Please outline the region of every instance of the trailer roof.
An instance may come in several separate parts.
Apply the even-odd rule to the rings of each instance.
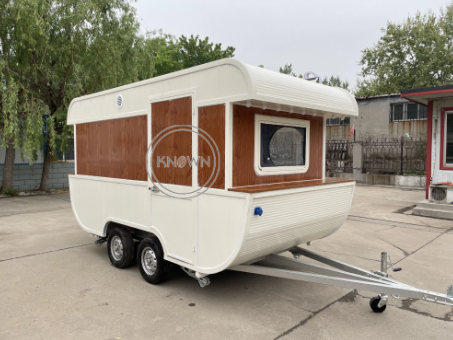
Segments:
[[[358,105],[352,94],[342,88],[332,87],[258,67],[246,64],[233,59],[223,59],[195,67],[100,92],[77,98],[72,101],[68,111],[68,124],[75,124],[145,114],[150,110],[150,101],[165,100],[173,97],[193,95],[193,107],[219,104],[227,102],[250,106],[256,106],[297,113],[317,115],[329,117],[350,116],[358,116]],[[118,95],[122,95],[122,105],[119,109],[116,104]]]

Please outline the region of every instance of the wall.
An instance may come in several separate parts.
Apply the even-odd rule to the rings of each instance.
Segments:
[[[434,101],[433,106],[433,122],[432,126],[433,130],[433,149],[436,151],[432,153],[432,183],[449,181],[453,182],[453,171],[447,170],[440,170],[440,159],[441,161],[440,149],[441,137],[440,133],[441,121],[441,109],[445,107],[453,107],[453,100],[452,99],[448,100],[442,100]]]
[[[145,158],[147,150],[147,115],[107,120],[97,122],[77,124],[76,128],[77,175],[83,175],[98,176],[124,179],[146,181],[147,177],[145,162]]]
[[[403,103],[408,101],[402,98],[398,95],[393,95],[382,97],[361,99],[357,99],[359,110],[359,117],[351,118],[351,125],[354,125],[356,130],[356,140],[362,140],[370,135],[377,136],[390,136],[391,132],[389,120],[390,105],[394,103]]]
[[[13,189],[20,190],[25,190],[36,189],[39,187],[42,173],[42,164],[34,164],[32,168],[27,164],[17,164],[14,166],[13,179]],[[68,173],[74,173],[74,162],[57,162],[52,164],[50,170],[48,184],[48,189],[63,188],[69,188],[68,179]],[[3,164],[0,164],[0,183],[3,175]]]
[[[326,126],[326,140],[346,140],[353,141],[353,136],[350,138],[348,137],[351,127],[350,125],[336,125],[332,126]]]
[[[399,96],[399,94],[370,98],[357,98],[359,113],[359,117],[351,117],[350,121],[350,125],[336,126],[326,126],[326,136],[327,140],[348,140],[348,134],[352,125],[355,127],[355,141],[361,141],[369,137],[382,137],[399,138],[407,133],[412,137],[426,137],[427,125],[427,120],[420,120],[397,122],[390,122],[389,116],[391,104],[409,102]],[[348,141],[354,141],[353,135]]]
[[[412,121],[407,121],[393,122],[389,123],[389,136],[397,138],[407,134],[412,137],[421,137],[425,138],[427,131],[427,120],[414,120]]]
[[[235,105],[233,107],[233,187],[241,186],[265,184],[318,179],[322,179],[322,170],[323,166],[322,162],[323,136],[323,118],[308,115],[292,114],[284,111],[264,110],[260,108]],[[306,173],[275,175],[256,175],[254,167],[255,121],[255,114],[306,120],[310,122],[310,142],[309,167]]]
[[[25,157],[23,159],[20,154],[20,149],[16,149],[15,152],[15,157],[14,164],[29,164],[29,159]],[[2,147],[0,147],[0,165],[3,165],[5,158],[6,148]],[[44,163],[43,162],[43,157],[41,152],[39,152],[38,155],[38,159],[33,163],[38,164]]]

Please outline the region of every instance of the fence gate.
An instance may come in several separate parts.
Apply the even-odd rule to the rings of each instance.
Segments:
[[[345,172],[352,173],[353,163],[353,154],[352,149],[354,143],[343,140],[328,140],[326,146],[326,170],[333,172]]]
[[[389,174],[393,175],[414,174],[424,174],[426,170],[426,140],[421,138],[420,139],[403,137],[396,139],[377,139],[367,140],[362,142],[363,148],[363,172],[373,174]]]

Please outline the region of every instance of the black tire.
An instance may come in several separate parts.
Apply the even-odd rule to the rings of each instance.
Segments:
[[[118,227],[113,229],[109,234],[107,244],[107,249],[109,258],[113,266],[122,269],[127,267],[131,265],[133,261],[134,253],[134,243],[133,239],[131,235],[126,229]]]
[[[373,312],[377,313],[381,313],[385,311],[386,309],[386,305],[383,306],[379,308],[378,305],[380,301],[380,297],[373,297],[370,301],[370,306],[373,311]]]
[[[163,250],[158,240],[148,238],[141,241],[138,248],[136,257],[140,272],[145,281],[151,284],[158,284],[166,280],[169,274],[171,265],[170,262],[166,261],[163,256],[164,255]]]

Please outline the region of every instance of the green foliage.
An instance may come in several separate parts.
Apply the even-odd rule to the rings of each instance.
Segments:
[[[22,129],[26,133],[25,154],[33,160],[37,158],[37,149],[46,142],[55,151],[59,149],[64,152],[67,146],[68,136],[72,135],[72,128],[65,125],[68,106],[73,98],[138,80],[140,75],[152,76],[152,62],[147,66],[136,67],[136,61],[144,59],[143,39],[138,35],[139,25],[135,15],[135,10],[129,1],[115,0],[20,0],[16,1],[6,0],[0,6],[0,58],[3,62],[6,73],[1,77],[5,84],[3,91],[8,99],[2,112],[8,112],[8,117],[3,114],[1,121],[4,138],[13,134],[19,136],[18,132]],[[14,93],[18,93],[20,110],[14,106]],[[46,133],[43,139],[43,115],[46,115]],[[14,143],[20,147],[20,137]],[[14,112],[22,112],[21,116]],[[17,90],[14,84],[19,84]]]
[[[280,73],[286,74],[294,77],[303,78],[303,75],[301,74],[297,76],[292,70],[292,64],[285,64],[283,68],[280,67],[279,70]]]
[[[382,29],[383,35],[374,47],[363,50],[360,62],[362,79],[358,81],[356,96],[361,97],[380,94],[397,93],[404,89],[435,86],[453,83],[453,2],[437,16],[431,12],[423,15],[419,13],[400,24],[388,23],[386,28]]]
[[[349,83],[346,81],[342,81],[339,77],[332,76],[328,79],[325,79],[321,82],[325,85],[336,87],[340,87],[345,89],[349,91]],[[293,72],[292,68],[292,64],[285,64],[283,68],[280,67],[279,70],[280,73],[286,74],[294,77],[303,78],[302,74],[298,75]]]
[[[220,59],[233,57],[234,55],[235,48],[229,46],[223,51],[220,44],[216,44],[210,43],[208,37],[203,40],[199,39],[199,35],[195,36],[191,35],[189,39],[183,35],[179,38],[180,52],[182,57],[183,69],[196,66],[209,62]]]
[[[415,175],[422,176],[426,175],[426,172],[424,171],[407,170],[406,170],[404,170],[403,173],[403,175]]]
[[[234,57],[235,48],[229,46],[223,51],[220,44],[209,43],[209,38],[207,37],[203,40],[196,36],[191,35],[189,39],[183,35],[177,39],[174,36],[162,33],[162,31],[150,32],[155,36],[147,41],[149,48],[155,55],[155,76],[158,76],[183,69],[192,67],[220,59]]]
[[[42,103],[29,94],[31,93],[18,78],[15,73],[10,71],[5,60],[14,60],[15,58],[3,54],[0,59],[0,146],[7,147],[7,143],[12,143],[15,148],[20,148],[22,157],[27,156],[30,160],[31,164],[37,159],[39,150],[42,143],[42,135],[43,121],[42,117],[43,107]]]
[[[15,196],[16,194],[16,190],[9,188],[8,187],[5,191],[5,194],[8,196]]]
[[[235,48],[229,46],[223,50],[221,44],[215,44],[195,36],[176,38],[161,31],[150,32],[145,35],[139,34],[139,26],[132,0],[5,0],[0,3],[0,145],[5,146],[7,142],[14,141],[14,145],[33,163],[46,142],[54,154],[58,151],[66,152],[69,141],[73,134],[73,127],[66,124],[68,107],[74,98],[205,63],[219,59],[233,57]]]
[[[348,81],[342,81],[339,77],[339,76],[332,76],[329,78],[324,78],[322,82],[322,84],[334,87],[339,87],[349,91],[349,85]]]

